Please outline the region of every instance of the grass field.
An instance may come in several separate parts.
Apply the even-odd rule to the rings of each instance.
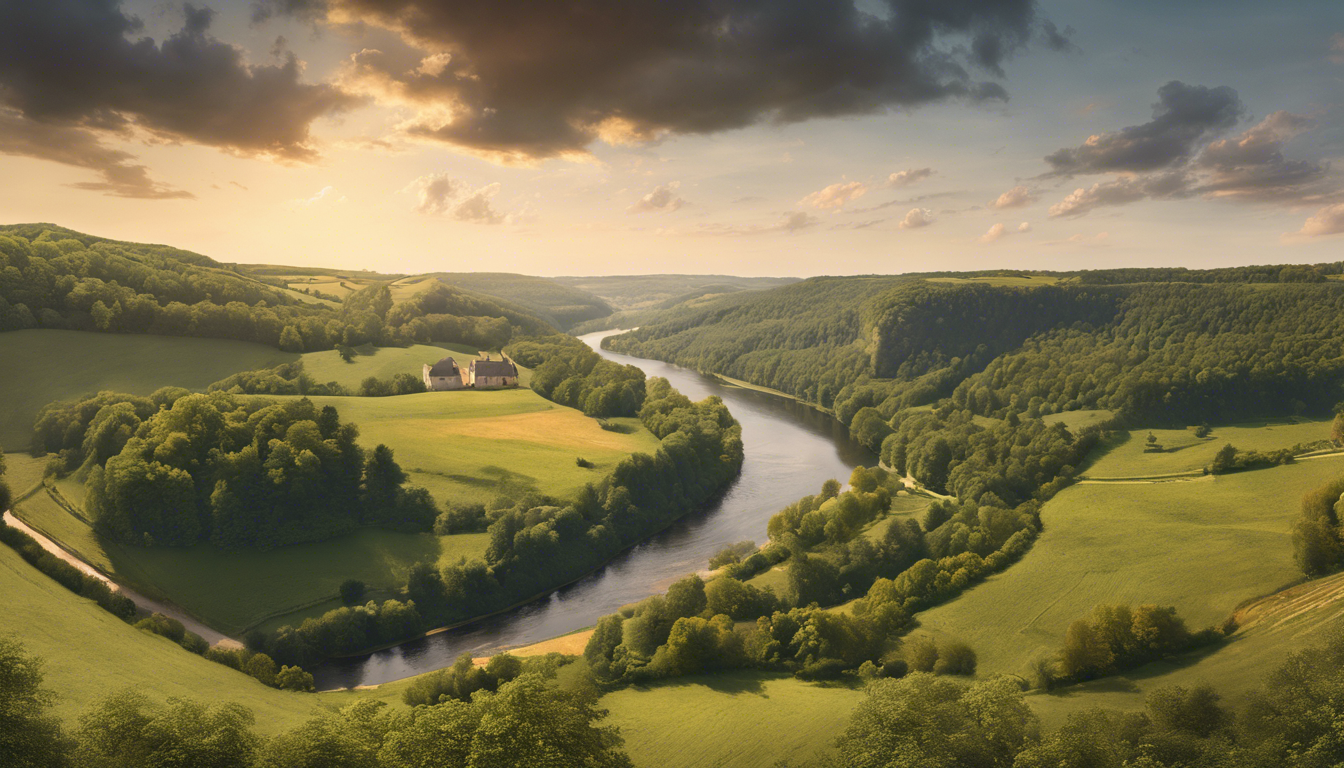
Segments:
[[[659,441],[635,419],[612,419],[623,431],[603,430],[598,422],[573,409],[556,405],[525,389],[512,390],[435,392],[384,398],[311,398],[319,407],[330,404],[337,408],[343,420],[359,425],[361,444],[370,447],[382,442],[392,448],[400,465],[410,474],[412,483],[426,487],[438,501],[487,502],[501,493],[515,497],[532,490],[559,497],[570,497],[585,484],[605,476],[623,458],[634,452],[656,452]],[[591,470],[576,465],[578,456],[593,462]]]
[[[1300,443],[1307,444],[1329,438],[1331,421],[1302,421],[1297,422],[1255,422],[1215,427],[1208,438],[1196,438],[1192,430],[1142,429],[1123,434],[1093,462],[1083,468],[1081,474],[1089,478],[1140,477],[1187,472],[1198,472],[1211,463],[1217,452],[1230,443],[1241,451],[1267,451],[1288,448]],[[1144,453],[1148,432],[1156,436],[1164,451],[1160,453]]]
[[[128,686],[157,700],[178,697],[215,702],[229,701],[243,704],[257,713],[256,730],[270,735],[295,726],[322,709],[341,707],[361,698],[380,698],[399,708],[402,682],[367,691],[339,692],[314,695],[284,692],[268,688],[244,675],[191,654],[164,638],[132,628],[92,603],[69,592],[21,560],[11,549],[0,545],[0,594],[5,595],[5,610],[0,613],[0,634],[18,638],[28,652],[45,659],[45,686],[58,692],[56,713],[71,724],[93,701]]]
[[[424,364],[432,364],[447,356],[454,357],[465,374],[469,362],[479,356],[476,349],[465,345],[436,343],[428,345],[417,344],[407,348],[363,346],[355,348],[357,355],[347,364],[334,349],[302,354],[304,369],[315,381],[322,383],[334,381],[356,391],[363,380],[371,376],[387,380],[399,373],[410,373],[419,378]],[[530,371],[520,367],[520,382],[525,386],[530,378]],[[498,360],[498,352],[492,355]]]
[[[0,381],[0,446],[11,453],[28,447],[36,414],[46,403],[74,399],[106,389],[144,396],[166,385],[198,390],[237,371],[267,367],[298,358],[263,345],[240,341],[34,329],[0,333],[0,358],[6,361]]]
[[[1096,604],[1122,602],[1173,605],[1193,630],[1220,623],[1245,601],[1273,592],[1302,578],[1293,561],[1290,532],[1302,494],[1344,473],[1344,458],[1330,458],[1256,471],[1168,483],[1074,485],[1048,502],[1041,513],[1045,531],[1023,560],[948,604],[923,612],[918,618],[925,630],[966,639],[979,654],[981,673],[1024,673],[1033,659],[1055,653],[1070,622],[1089,613]]]
[[[1091,425],[1099,424],[1111,419],[1115,416],[1111,411],[1103,410],[1079,410],[1059,413],[1043,417],[1043,419],[1047,424],[1062,423],[1070,430],[1074,432]]]
[[[255,625],[271,628],[339,607],[338,587],[345,579],[354,578],[369,584],[371,597],[389,596],[405,582],[406,572],[413,563],[432,558],[447,565],[461,557],[480,557],[489,541],[487,534],[465,534],[442,537],[365,529],[331,540],[265,551],[251,550],[228,552],[206,545],[183,548],[125,546],[99,538],[88,525],[55,502],[47,493],[37,493],[17,504],[15,512],[20,519],[58,541],[110,576],[153,598],[170,601],[220,631],[234,636]]]
[[[758,672],[730,672],[711,676],[691,677],[647,687],[629,688],[605,695],[599,705],[611,711],[607,722],[620,728],[633,763],[641,768],[665,768],[713,766],[719,768],[767,768],[787,759],[791,765],[802,765],[827,753],[863,695],[861,691],[844,686],[826,686]]]

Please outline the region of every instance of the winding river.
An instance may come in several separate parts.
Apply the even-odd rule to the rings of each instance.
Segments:
[[[665,590],[676,578],[707,568],[707,560],[725,545],[742,540],[765,541],[768,517],[799,498],[816,492],[825,480],[838,477],[843,483],[854,466],[874,464],[875,456],[848,438],[846,429],[833,418],[797,402],[766,393],[727,385],[717,379],[666,363],[621,355],[601,349],[601,340],[620,331],[607,331],[580,337],[607,359],[640,367],[648,376],[665,377],[681,392],[695,400],[718,394],[742,426],[745,458],[741,474],[722,497],[627,551],[598,571],[574,583],[511,611],[365,656],[332,660],[313,670],[319,690],[378,684],[448,666],[464,651],[480,657],[507,648],[531,644],[587,627],[621,606]]]

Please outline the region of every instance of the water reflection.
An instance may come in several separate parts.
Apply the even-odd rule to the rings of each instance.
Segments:
[[[664,590],[674,579],[706,567],[708,558],[727,544],[746,539],[764,542],[768,517],[801,496],[816,492],[825,479],[846,477],[854,466],[874,464],[875,456],[848,438],[845,427],[831,417],[788,399],[724,384],[716,379],[669,364],[615,354],[599,348],[601,339],[617,332],[609,331],[580,337],[605,357],[619,363],[638,365],[647,375],[665,377],[680,391],[695,400],[712,394],[721,397],[742,425],[745,457],[741,475],[718,500],[687,516],[657,536],[631,549],[596,573],[533,602],[503,614],[363,657],[331,661],[313,670],[319,689],[378,684],[447,666],[464,651],[480,656],[505,648],[530,644],[589,626],[621,606]]]

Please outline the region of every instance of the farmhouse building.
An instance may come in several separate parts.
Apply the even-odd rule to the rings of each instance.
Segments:
[[[469,366],[468,377],[469,385],[476,388],[499,387],[514,387],[518,385],[518,373],[516,365],[505,355],[502,360],[491,360],[488,353],[481,359],[472,360]]]
[[[449,356],[442,359],[432,366],[427,364],[423,366],[423,380],[427,390],[436,391],[461,389],[465,386],[464,378],[457,363],[453,357]]]

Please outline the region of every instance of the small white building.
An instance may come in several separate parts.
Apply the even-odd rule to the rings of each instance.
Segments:
[[[488,352],[483,359],[475,359],[469,364],[468,379],[469,385],[475,388],[514,387],[518,386],[518,373],[516,365],[505,355],[502,360],[491,360]]]
[[[427,390],[434,391],[453,390],[462,389],[465,385],[464,378],[456,361],[453,357],[449,356],[442,359],[432,366],[427,364],[423,368],[423,379]]]

